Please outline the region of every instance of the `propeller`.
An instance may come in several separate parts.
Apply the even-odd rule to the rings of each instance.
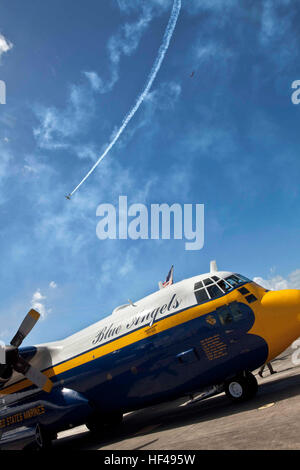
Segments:
[[[0,384],[9,380],[14,370],[15,371],[23,375],[39,388],[40,388],[47,392],[51,391],[53,384],[50,379],[24,359],[19,353],[19,347],[35,325],[40,317],[39,313],[32,308],[25,317],[15,335],[8,346],[1,346],[0,351]]]

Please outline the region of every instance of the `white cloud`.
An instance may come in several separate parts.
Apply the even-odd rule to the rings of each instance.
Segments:
[[[172,81],[168,81],[170,82],[165,82],[160,84],[158,88],[157,88],[147,95],[146,101],[151,103],[153,107],[160,109],[173,109],[181,93],[181,86],[178,82]]]
[[[136,132],[143,128],[143,139],[151,138],[156,131],[161,131],[161,128],[159,124],[159,117],[160,113],[158,111],[172,110],[175,106],[181,94],[181,86],[179,82],[172,81],[162,83],[155,89],[148,93],[140,110],[139,109],[138,117],[127,127],[126,131],[116,145],[119,150],[127,146],[128,142],[135,136]],[[110,138],[111,140],[113,138],[114,134],[118,129],[116,126]]]
[[[123,278],[135,271],[137,261],[140,259],[142,247],[132,247],[128,249],[125,253],[115,249],[115,245],[110,244],[106,251],[106,256],[107,256],[101,264],[101,269],[100,273],[101,285],[106,285],[112,282],[117,276]]]
[[[13,173],[14,169],[13,164],[13,157],[8,148],[7,147],[7,143],[3,144],[0,140],[0,205],[4,203],[8,199],[9,195],[7,189],[4,184]]]
[[[8,337],[10,332],[9,331],[8,329],[4,329],[0,330],[0,338],[6,338]]]
[[[224,15],[230,17],[232,10],[236,10],[240,4],[240,0],[198,0],[186,1],[182,0],[182,9],[186,10],[191,14],[200,14],[203,12],[212,12],[212,14],[217,15],[218,13],[218,20],[221,21],[224,19]],[[173,0],[117,0],[118,5],[121,11],[126,14],[131,14],[136,11],[140,11],[144,7],[145,3],[155,14],[159,15],[171,10],[173,2]]]
[[[202,12],[207,12],[205,11],[211,12],[215,15],[219,14],[218,15],[218,21],[223,21],[225,17],[229,19],[232,13],[232,10],[236,10],[241,2],[238,0],[194,0],[190,2],[184,2],[184,6],[188,11],[189,13],[194,14],[198,14]]]
[[[126,23],[121,26],[120,31],[111,37],[108,41],[107,47],[110,63],[109,67],[110,69],[110,78],[106,80],[101,79],[95,72],[88,72],[89,75],[86,74],[90,80],[94,89],[102,93],[110,92],[119,78],[119,66],[122,55],[128,56],[132,55],[136,50],[141,39],[142,35],[147,28],[153,17],[153,12],[151,6],[143,4],[142,8],[142,12],[140,17],[134,22]]]
[[[270,279],[264,279],[261,277],[254,277],[253,281],[270,290],[293,289],[300,289],[300,268],[290,273],[286,278],[279,275],[271,277]]]
[[[51,281],[49,285],[49,287],[53,289],[57,288],[57,283],[56,285],[55,281]]]
[[[129,56],[133,54],[138,46],[142,35],[148,26],[153,17],[153,6],[146,3],[141,6],[142,12],[137,20],[131,23],[127,22],[121,26],[119,32],[108,39],[107,48],[109,59],[110,78],[105,80],[99,76],[97,72],[93,71],[83,71],[84,76],[86,77],[89,83],[89,88],[86,84],[80,85],[71,85],[66,107],[62,110],[55,107],[35,106],[34,111],[36,116],[40,121],[38,126],[34,128],[33,132],[38,144],[41,148],[52,149],[52,150],[71,147],[70,140],[84,132],[87,126],[94,114],[95,106],[95,99],[92,92],[106,93],[112,90],[119,77],[119,66],[122,56]],[[153,2],[158,5],[161,2]]]
[[[140,252],[140,248],[135,247],[128,250],[126,254],[125,258],[122,263],[119,270],[119,273],[121,277],[127,276],[130,272],[134,271],[135,263],[138,257]]]
[[[0,145],[0,151],[1,155],[0,164],[0,181],[4,178],[8,176],[9,168],[12,158],[12,156],[4,147]]]
[[[84,159],[88,158],[92,161],[96,161],[99,157],[100,153],[100,149],[97,149],[96,145],[92,143],[86,144],[86,143],[83,145],[78,145],[74,147],[74,151],[76,154],[80,159]]]
[[[290,6],[291,0],[266,0],[262,2],[261,13],[261,25],[259,33],[259,40],[261,45],[264,49],[270,61],[274,63],[278,69],[285,71],[288,65],[294,63],[299,53],[299,42],[294,30],[293,22],[294,24],[296,12],[298,10]]]
[[[0,33],[0,59],[2,55],[3,54],[7,52],[13,48],[13,44],[9,41]]]
[[[39,185],[42,177],[44,181],[46,176],[46,178],[53,177],[57,175],[56,170],[52,167],[43,162],[39,157],[32,155],[26,155],[24,158],[24,164],[21,169],[24,179],[25,183],[27,178],[32,184],[35,180]]]
[[[32,300],[33,302],[38,301],[45,299],[46,299],[46,297],[42,295],[39,289],[33,294]]]
[[[34,106],[34,112],[40,123],[38,127],[34,128],[33,132],[38,144],[41,148],[52,149],[66,148],[70,146],[69,140],[77,136],[86,130],[87,125],[94,114],[95,104],[90,87],[85,84],[81,85],[71,85],[68,96],[67,106],[61,110],[54,107]]]
[[[146,3],[148,8],[150,8],[157,13],[160,13],[166,10],[170,10],[173,2],[173,0],[129,0],[131,1],[125,0],[117,0],[118,5],[121,11],[126,14],[130,14],[135,11],[138,11],[144,8]]]
[[[34,293],[31,300],[31,304],[32,308],[36,310],[41,314],[42,318],[45,318],[47,313],[48,313],[46,309],[45,305],[43,301],[46,300],[46,296],[43,296],[40,291],[40,289],[37,289]]]
[[[284,12],[283,7],[289,7],[290,0],[265,0],[262,4],[261,25],[261,29],[260,36],[261,42],[265,45],[274,39],[277,40],[285,36],[287,31],[290,26],[293,14],[295,13],[294,9],[288,8]]]
[[[91,84],[92,89],[96,91],[98,91],[102,85],[102,81],[98,74],[96,72],[92,71],[89,71],[83,72],[86,77],[87,77]]]
[[[122,56],[131,56],[137,50],[142,36],[148,27],[153,18],[160,15],[167,10],[171,10],[172,0],[149,0],[145,1],[137,0],[132,0],[129,2],[126,0],[118,0],[118,5],[122,13],[130,15],[136,13],[140,16],[134,21],[125,23],[120,26],[119,31],[110,37],[107,44],[107,50],[109,61],[110,76],[107,80],[102,78],[94,71],[83,72],[90,81],[93,90],[103,93],[107,93],[111,91],[114,86],[119,79],[119,67]]]
[[[25,171],[31,173],[36,174],[38,173],[37,169],[29,165],[25,164],[23,168],[24,168]]]
[[[203,42],[202,37],[195,49],[195,54],[198,65],[202,65],[206,62],[212,61],[216,62],[218,67],[224,69],[224,65],[228,67],[231,65],[227,62],[234,57],[234,52],[230,49],[215,41]]]

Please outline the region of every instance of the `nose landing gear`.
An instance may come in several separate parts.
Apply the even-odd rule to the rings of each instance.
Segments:
[[[256,395],[258,388],[257,380],[254,375],[250,372],[247,371],[225,382],[225,392],[228,398],[235,402],[243,402],[248,400],[252,398]]]

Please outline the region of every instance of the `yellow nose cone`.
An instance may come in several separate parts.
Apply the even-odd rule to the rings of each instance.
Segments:
[[[300,290],[294,289],[285,289],[287,290],[271,291],[267,292],[261,299],[262,317],[264,324],[265,337],[269,347],[269,360],[271,360],[284,350],[296,339],[300,336]]]
[[[286,289],[284,290],[274,291],[270,291],[265,294],[261,300],[261,304],[265,307],[274,309],[280,311],[283,315],[282,307],[286,311],[294,310],[297,315],[300,314],[300,290],[296,289]]]

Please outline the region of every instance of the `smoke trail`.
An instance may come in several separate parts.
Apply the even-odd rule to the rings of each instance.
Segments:
[[[68,197],[72,196],[91,174],[102,160],[108,153],[117,141],[139,108],[141,104],[147,95],[155,79],[160,68],[166,53],[177,22],[181,7],[181,0],[174,0],[171,14],[164,35],[162,43],[159,49],[157,57],[153,65],[144,89],[137,99],[135,104],[123,121],[121,126],[113,139],[102,154],[97,161],[81,181],[69,195]]]

